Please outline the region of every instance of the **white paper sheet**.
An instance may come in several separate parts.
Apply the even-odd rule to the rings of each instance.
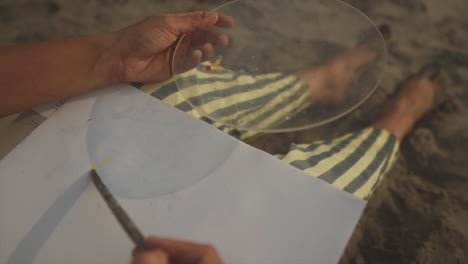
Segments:
[[[240,264],[311,263],[337,263],[344,248],[365,206],[365,202],[308,175],[267,154],[253,148],[127,85],[121,85],[83,96],[65,104],[0,162],[0,263],[129,263],[132,245],[90,181],[88,172],[93,164],[100,164],[98,171],[131,216],[145,233],[212,243],[217,247],[226,263]]]

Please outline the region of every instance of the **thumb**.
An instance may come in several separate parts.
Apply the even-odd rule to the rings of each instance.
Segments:
[[[169,259],[168,255],[164,252],[160,250],[151,250],[147,251],[135,252],[134,255],[132,264],[167,264],[169,263]]]
[[[184,33],[189,33],[199,29],[208,29],[217,23],[220,15],[216,12],[209,13],[203,12],[191,12],[193,13],[188,13],[176,15],[172,16],[170,23],[172,24],[171,27],[178,31],[179,34]]]

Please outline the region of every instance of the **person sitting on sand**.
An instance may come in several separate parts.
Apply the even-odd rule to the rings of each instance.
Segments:
[[[0,117],[110,85],[125,82],[160,83],[171,79],[170,65],[171,49],[181,34],[188,34],[193,45],[199,45],[211,41],[206,32],[212,27],[231,27],[233,22],[230,18],[218,13],[195,12],[183,14],[153,16],[117,32],[85,37],[18,46],[0,46],[1,65],[0,92]],[[414,126],[431,108],[436,85],[434,78],[439,70],[435,67],[428,67],[411,77],[402,85],[398,94],[385,108],[381,115],[368,127],[335,139],[290,146],[289,153],[278,157],[300,169],[362,199],[368,199],[379,184],[395,160],[398,152],[399,145]],[[374,55],[361,46],[337,57],[323,65],[293,74],[291,78],[300,81],[309,88],[313,99],[339,102],[350,78],[360,67],[373,59]],[[147,246],[155,250],[135,251],[133,255],[133,263],[201,263],[210,264],[223,263],[214,247],[207,245],[152,237],[147,239]],[[184,99],[171,83],[166,82],[152,89],[151,94],[171,105],[180,107]],[[187,48],[186,55],[194,59],[194,66],[210,57],[214,45],[227,45],[223,36],[217,36],[217,42],[201,52],[194,54]],[[203,118],[194,108],[182,109],[198,118]],[[241,139],[247,138],[249,134],[240,134]]]

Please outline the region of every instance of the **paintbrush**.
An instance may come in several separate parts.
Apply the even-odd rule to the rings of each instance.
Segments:
[[[138,249],[147,249],[144,241],[144,237],[133,221],[124,210],[102,181],[96,170],[92,168],[91,172],[91,177],[94,184],[112,212],[122,227]]]

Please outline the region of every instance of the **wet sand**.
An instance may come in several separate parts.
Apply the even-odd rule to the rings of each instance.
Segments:
[[[248,143],[272,153],[285,152],[290,142],[300,143],[339,135],[363,127],[373,119],[395,92],[398,86],[409,74],[417,71],[426,64],[436,60],[443,65],[440,92],[433,111],[424,118],[402,144],[400,157],[381,185],[373,195],[342,259],[342,263],[466,263],[468,258],[468,147],[468,50],[465,45],[468,41],[468,2],[464,0],[373,0],[348,0],[347,2],[360,9],[378,24],[387,24],[391,29],[393,38],[388,42],[389,60],[384,79],[376,93],[363,105],[349,115],[327,126],[295,133],[266,135]],[[85,1],[51,0],[2,0],[0,6],[0,44],[26,43],[116,30],[149,15],[157,13],[208,9],[220,1],[118,0],[89,0]]]

